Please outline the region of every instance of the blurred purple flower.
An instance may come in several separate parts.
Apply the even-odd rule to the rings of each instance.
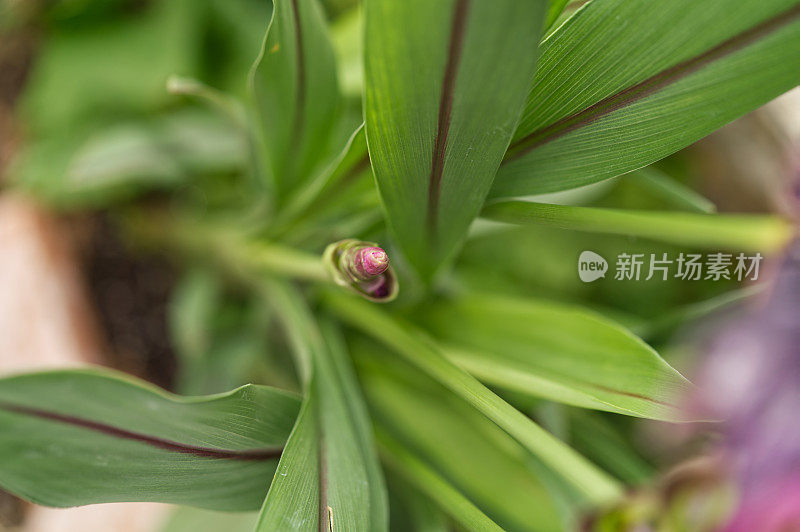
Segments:
[[[796,470],[787,474],[783,480],[773,479],[772,483],[765,484],[744,498],[732,520],[724,527],[723,532],[791,532],[800,530],[800,473]]]
[[[782,265],[775,278],[766,303],[729,327],[713,341],[708,358],[698,381],[702,390],[701,405],[723,420],[724,451],[739,489],[740,502],[732,520],[723,530],[727,532],[783,532],[800,529],[800,240],[791,245]]]

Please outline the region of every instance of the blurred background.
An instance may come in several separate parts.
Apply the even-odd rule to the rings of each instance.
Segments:
[[[219,392],[249,381],[292,386],[294,376],[265,371],[266,357],[282,357],[261,317],[266,310],[247,295],[229,291],[201,268],[179,268],[168,256],[142,252],[114,224],[114,213],[133,207],[146,210],[150,201],[189,201],[210,208],[232,195],[245,163],[244,146],[219,114],[166,91],[166,80],[173,74],[194,78],[237,98],[246,98],[246,75],[259,49],[271,10],[268,0],[0,0],[0,374],[89,363],[118,368],[176,392],[188,394]],[[590,284],[581,283],[575,272],[577,254],[589,248],[608,258],[623,253],[668,254],[690,251],[640,239],[592,235],[545,228],[509,229],[479,222],[455,270],[457,282],[487,290],[528,294],[590,306],[620,321],[655,346],[674,367],[691,376],[706,339],[739,309],[735,303],[753,294],[753,288],[731,281],[613,281],[613,276]],[[547,201],[622,208],[664,210],[677,208],[658,187],[666,178],[699,194],[694,208],[724,212],[795,213],[799,191],[791,189],[800,179],[800,91],[796,90],[647,170],[553,197]],[[66,510],[43,509],[0,491],[0,530],[48,531],[248,530],[254,516],[229,516],[152,504],[109,504]],[[574,426],[591,426],[617,445],[612,449],[581,440],[584,429],[561,435],[591,458],[603,462],[631,484],[641,484],[693,454],[703,443],[657,424],[594,412],[589,415],[573,410]],[[360,112],[359,15],[356,0],[325,0],[340,65],[340,82],[349,98],[355,123]],[[501,251],[507,257],[489,274],[480,266]],[[763,276],[769,276],[777,261],[766,262]],[[548,405],[534,405],[546,417]]]

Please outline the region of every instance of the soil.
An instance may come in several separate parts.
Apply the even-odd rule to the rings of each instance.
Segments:
[[[82,258],[82,269],[94,308],[94,313],[100,323],[109,349],[107,363],[119,369],[136,375],[168,389],[173,385],[176,368],[176,359],[169,340],[167,325],[167,309],[169,296],[175,281],[175,273],[164,259],[150,257],[144,258],[131,253],[105,215],[96,214],[63,220],[84,234],[84,245],[80,247]],[[4,170],[12,155],[18,148],[20,138],[13,114],[13,109],[22,91],[33,61],[37,44],[36,30],[30,27],[20,27],[0,34],[0,157],[0,188]],[[25,518],[26,503],[0,489],[0,531],[22,525]]]
[[[109,347],[110,364],[122,370],[136,375],[169,390],[173,385],[176,369],[176,358],[171,345],[167,323],[169,297],[177,277],[169,263],[160,257],[135,255],[128,249],[115,228],[105,215],[95,215],[91,222],[92,229],[84,249],[83,270],[94,308]]]

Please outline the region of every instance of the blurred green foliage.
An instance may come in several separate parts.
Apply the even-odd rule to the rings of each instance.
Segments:
[[[62,0],[0,4],[0,31],[21,27],[37,35],[35,60],[16,110],[26,140],[9,174],[14,184],[63,209],[85,208],[124,213],[138,206],[147,218],[157,210],[152,205],[190,206],[195,220],[212,219],[235,227],[246,236],[267,237],[287,245],[316,250],[345,235],[388,241],[368,163],[352,175],[353,186],[317,199],[330,204],[299,202],[301,216],[268,229],[252,170],[251,139],[236,113],[247,108],[247,77],[261,47],[272,6],[264,0]],[[386,348],[351,332],[348,338],[369,405],[389,452],[398,443],[422,458],[415,467],[388,473],[393,525],[443,531],[450,525],[439,509],[417,491],[426,474],[458,490],[505,528],[523,530],[532,519],[548,530],[562,526],[559,504],[574,513],[580,498],[515,440],[457,395],[412,366],[386,353]],[[686,362],[669,358],[688,322],[736,300],[737,281],[614,280],[613,273],[592,283],[582,283],[576,274],[577,259],[582,250],[592,250],[608,260],[612,273],[616,257],[623,253],[674,257],[693,250],[623,235],[597,235],[546,227],[513,227],[477,219],[450,276],[430,294],[411,279],[404,285],[396,314],[436,312],[438,299],[470,292],[583,305],[637,332],[675,366]],[[303,387],[292,361],[291,348],[276,324],[277,311],[265,302],[264,294],[209,268],[210,260],[192,263],[173,290],[169,316],[171,340],[179,360],[176,391],[190,395],[220,393],[250,380],[296,391]],[[635,486],[650,480],[659,464],[635,436],[638,428],[627,418],[557,404],[502,389],[501,396],[618,479]],[[680,152],[650,168],[590,186],[534,199],[570,205],[661,211],[714,212],[715,206],[697,193],[700,177],[693,173],[690,153]],[[342,145],[362,120],[362,15],[355,0],[329,0],[323,5],[329,18],[343,102],[330,131],[331,144]],[[252,526],[253,515],[232,519],[182,509],[166,530],[188,530],[201,525],[231,528]],[[171,75],[199,81],[197,93],[176,95],[165,90]],[[393,263],[404,275],[409,268],[393,254]],[[319,174],[341,177],[335,165]],[[214,91],[232,96],[220,106]],[[464,504],[463,500],[437,501],[438,506]],[[316,173],[303,172],[317,186]]]

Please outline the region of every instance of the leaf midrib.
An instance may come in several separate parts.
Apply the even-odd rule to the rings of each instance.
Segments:
[[[501,164],[505,164],[525,155],[533,150],[590,124],[614,112],[629,106],[697,72],[708,65],[740,50],[767,36],[800,17],[800,4],[770,18],[730,38],[702,53],[661,71],[633,85],[627,87],[581,110],[530,133],[510,146],[506,156]]]
[[[0,410],[21,415],[35,417],[78,427],[121,439],[143,443],[161,449],[203,458],[228,459],[251,461],[269,460],[278,458],[282,451],[282,447],[240,450],[232,450],[190,445],[158,437],[131,431],[96,421],[42,409],[10,403],[0,402]]]
[[[426,219],[429,232],[433,239],[437,233],[437,224],[440,199],[441,185],[444,168],[447,140],[451,119],[453,99],[456,78],[464,43],[466,22],[469,6],[469,0],[456,0],[454,7],[448,47],[448,52],[440,99],[437,129],[434,145],[428,191],[428,206]]]

